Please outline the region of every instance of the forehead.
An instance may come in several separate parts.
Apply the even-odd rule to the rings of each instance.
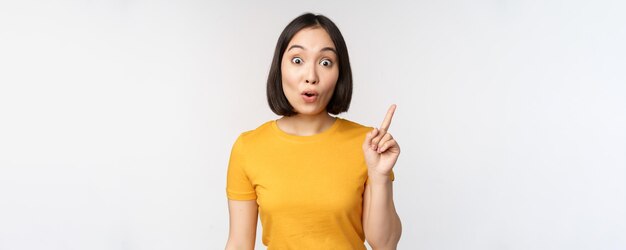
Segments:
[[[319,49],[328,47],[335,48],[334,44],[332,40],[326,30],[318,26],[303,29],[297,32],[293,37],[289,43],[287,49],[293,45],[299,45],[307,49],[319,50]]]

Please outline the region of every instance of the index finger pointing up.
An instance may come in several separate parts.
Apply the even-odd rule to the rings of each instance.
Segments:
[[[381,127],[380,125],[380,129],[386,131],[389,129],[392,119],[394,113],[396,108],[396,104],[392,104],[388,110],[385,118],[383,121]]]

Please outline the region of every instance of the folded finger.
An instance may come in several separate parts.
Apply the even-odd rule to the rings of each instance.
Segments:
[[[389,139],[393,139],[392,135],[389,133],[385,133],[380,140],[378,144],[377,143],[378,148],[382,147],[385,142],[391,140]]]
[[[397,145],[397,141],[396,143],[395,139],[391,139],[387,141],[380,147],[379,148],[377,152],[379,153],[383,153],[384,152],[390,148]]]
[[[375,151],[378,146],[378,145],[381,141],[384,135],[387,134],[385,130],[380,129],[376,135],[375,135],[371,141],[371,145],[376,147],[374,149]]]

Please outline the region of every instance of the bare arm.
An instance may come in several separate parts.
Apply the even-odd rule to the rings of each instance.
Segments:
[[[367,134],[363,145],[363,149],[368,169],[368,180],[364,192],[363,217],[363,228],[367,241],[374,250],[395,250],[400,239],[402,230],[400,219],[396,212],[393,197],[392,181],[390,176],[400,153],[400,148],[398,144],[391,134],[387,132],[391,123],[392,118],[397,105],[392,105],[389,109],[380,129],[374,129]]]
[[[375,250],[392,250],[396,249],[400,238],[402,229],[400,219],[395,209],[393,198],[392,182],[387,175],[374,178],[370,175],[370,180],[365,189],[364,193],[363,220],[364,233],[369,244]]]
[[[230,217],[229,237],[226,246],[226,250],[250,250],[254,249],[256,236],[256,232],[258,213],[258,206],[255,200],[240,201],[236,200],[228,200],[229,213]]]

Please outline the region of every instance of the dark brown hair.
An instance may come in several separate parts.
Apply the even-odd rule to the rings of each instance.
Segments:
[[[335,87],[333,95],[326,107],[326,111],[335,115],[348,111],[351,100],[352,90],[352,76],[347,47],[343,37],[337,26],[328,18],[322,15],[317,15],[310,13],[306,13],[292,20],[285,28],[280,35],[277,42],[267,82],[267,100],[272,111],[278,115],[291,116],[297,113],[284,94],[282,86],[282,79],[281,62],[287,46],[296,33],[303,29],[318,26],[324,29],[328,33],[336,48],[338,60],[339,73],[337,83]]]

